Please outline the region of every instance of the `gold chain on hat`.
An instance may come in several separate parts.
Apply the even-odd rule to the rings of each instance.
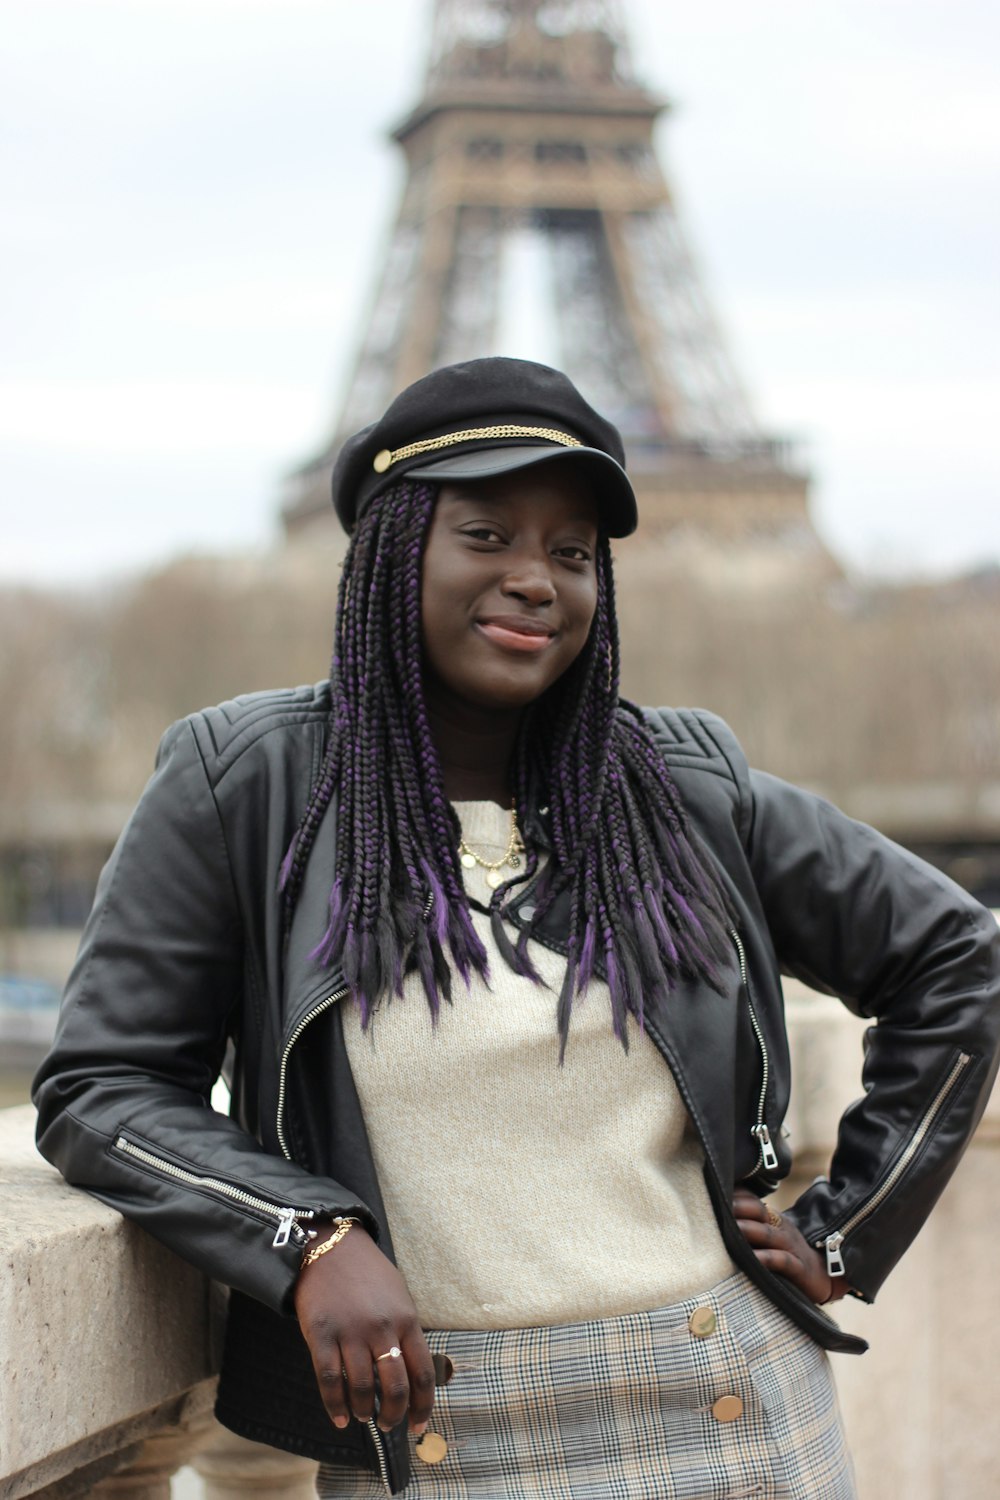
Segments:
[[[465,429],[433,438],[416,441],[394,450],[382,449],[374,457],[372,466],[376,473],[383,474],[396,463],[408,458],[434,452],[463,442],[474,441],[484,442],[521,437],[537,439],[566,447],[583,447],[581,440],[561,430],[545,427],[516,424],[503,424],[491,426]]]

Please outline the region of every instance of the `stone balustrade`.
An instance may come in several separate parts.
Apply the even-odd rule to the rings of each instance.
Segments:
[[[17,1108],[0,1112],[0,1500],[113,1495],[123,1500],[167,1500],[171,1473],[193,1462],[207,1498],[253,1494],[305,1500],[312,1494],[314,1465],[223,1433],[210,1417],[223,1297],[198,1274],[108,1209],[68,1186],[33,1151],[33,1111]],[[862,1359],[836,1355],[834,1364],[864,1500],[986,1500],[996,1494],[1000,1467],[1000,1431],[994,1417],[1000,1385],[995,1346],[1000,1301],[994,1251],[1000,1230],[1000,1095],[995,1095],[976,1139],[932,1219],[873,1307],[839,1303],[836,1316],[873,1345]],[[793,1196],[828,1160],[839,1112],[859,1092],[862,1027],[835,1002],[789,985],[789,1022],[796,1088],[789,1119],[797,1167],[785,1196]]]

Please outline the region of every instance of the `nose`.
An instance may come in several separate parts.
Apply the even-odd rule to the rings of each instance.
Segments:
[[[504,594],[536,607],[543,607],[553,602],[557,595],[549,557],[544,549],[526,549],[510,559],[510,565],[501,586]]]

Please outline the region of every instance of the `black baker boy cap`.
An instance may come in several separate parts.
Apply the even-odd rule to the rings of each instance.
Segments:
[[[624,449],[618,429],[589,405],[566,375],[543,364],[511,358],[489,357],[441,367],[412,384],[396,397],[380,420],[349,438],[339,453],[332,475],[333,504],[348,534],[374,497],[404,477],[448,482],[483,479],[544,463],[572,464],[590,484],[599,508],[601,526],[612,537],[628,536],[637,526],[636,499],[624,467]]]

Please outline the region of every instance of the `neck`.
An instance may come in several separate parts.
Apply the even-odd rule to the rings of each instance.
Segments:
[[[490,800],[505,808],[511,804],[511,763],[521,717],[521,709],[500,711],[481,709],[469,704],[454,705],[428,693],[426,705],[429,725],[441,765],[445,793],[449,801]]]

